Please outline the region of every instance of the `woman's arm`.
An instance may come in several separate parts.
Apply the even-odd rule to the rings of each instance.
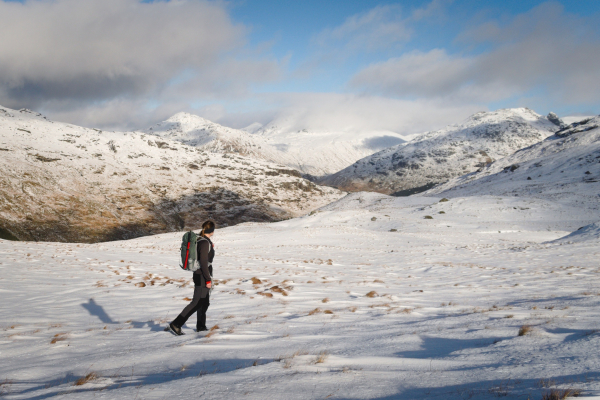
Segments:
[[[199,247],[200,247],[199,252],[200,256],[199,259],[201,272],[208,287],[210,288],[211,277],[209,272],[208,265],[209,265],[208,258],[209,248],[210,250],[209,244],[206,240],[202,240]]]

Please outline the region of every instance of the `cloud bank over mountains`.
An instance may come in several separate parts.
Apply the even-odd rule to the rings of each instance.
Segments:
[[[211,1],[180,0],[143,2],[136,0],[31,0],[0,2],[0,53],[0,104],[13,108],[29,108],[46,113],[53,119],[107,129],[141,129],[181,111],[190,112],[238,129],[254,122],[285,121],[290,130],[386,130],[407,134],[436,129],[478,111],[500,107],[528,106],[542,112],[574,109],[597,112],[600,104],[600,50],[599,13],[574,13],[558,2],[542,2],[529,10],[510,10],[495,16],[492,8],[464,11],[458,3],[445,0],[426,1],[415,5],[372,3],[349,15],[342,6],[321,11],[338,16],[320,24],[290,20],[285,29],[296,30],[299,43],[278,42],[278,33],[269,31],[266,20],[284,16],[264,15],[262,20],[240,22],[234,11],[240,4]],[[309,1],[304,7],[316,6]]]
[[[362,89],[366,92],[393,96],[444,97],[467,102],[483,102],[496,101],[525,94],[532,90],[539,89],[559,103],[576,103],[595,102],[599,101],[600,77],[600,41],[598,27],[591,18],[581,17],[566,14],[559,3],[546,3],[503,24],[494,21],[487,22],[463,32],[455,41],[469,48],[484,48],[474,54],[450,54],[444,49],[437,48],[427,51],[416,50],[382,62],[373,64],[357,73],[350,82],[350,86]]]

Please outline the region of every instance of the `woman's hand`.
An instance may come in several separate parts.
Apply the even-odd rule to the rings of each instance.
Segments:
[[[207,281],[206,283],[206,287],[210,289],[212,286],[212,281]]]

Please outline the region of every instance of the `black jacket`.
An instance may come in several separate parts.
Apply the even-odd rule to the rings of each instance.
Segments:
[[[213,272],[212,263],[215,254],[214,247],[209,238],[203,237],[198,239],[197,246],[198,261],[200,264],[200,268],[194,272],[193,277],[194,285],[202,288],[202,292],[201,297],[204,298],[208,294],[209,290],[206,286],[206,282],[211,281]]]

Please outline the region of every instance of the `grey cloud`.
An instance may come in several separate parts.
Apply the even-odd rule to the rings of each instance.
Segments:
[[[244,58],[246,28],[231,21],[223,3],[188,0],[158,1],[146,4],[136,0],[28,0],[22,3],[0,1],[0,77],[0,103],[10,107],[45,108],[59,112],[68,105],[92,112],[94,103],[100,103],[100,111],[119,101],[129,104],[144,104],[143,99],[154,98],[161,103],[161,96],[190,99],[205,96],[226,96],[239,94],[251,83],[271,80],[278,76],[278,63],[274,60],[265,60],[256,55]],[[181,81],[187,81],[187,85],[180,86],[181,93],[174,93],[171,87]],[[108,119],[105,123],[112,124],[119,119]],[[247,66],[249,74],[239,73]],[[213,84],[217,78],[221,85]]]
[[[529,90],[540,89],[546,92],[560,104],[564,102],[587,102],[600,100],[600,69],[596,68],[600,61],[600,37],[597,27],[599,21],[565,14],[560,5],[553,3],[546,3],[512,20],[509,24],[502,26],[496,23],[487,23],[463,33],[457,41],[470,46],[486,45],[492,48],[475,55],[448,55],[445,50],[435,49],[425,53],[415,52],[367,67],[353,77],[349,86],[370,92],[397,96],[442,97],[466,101],[493,101],[526,94]]]

